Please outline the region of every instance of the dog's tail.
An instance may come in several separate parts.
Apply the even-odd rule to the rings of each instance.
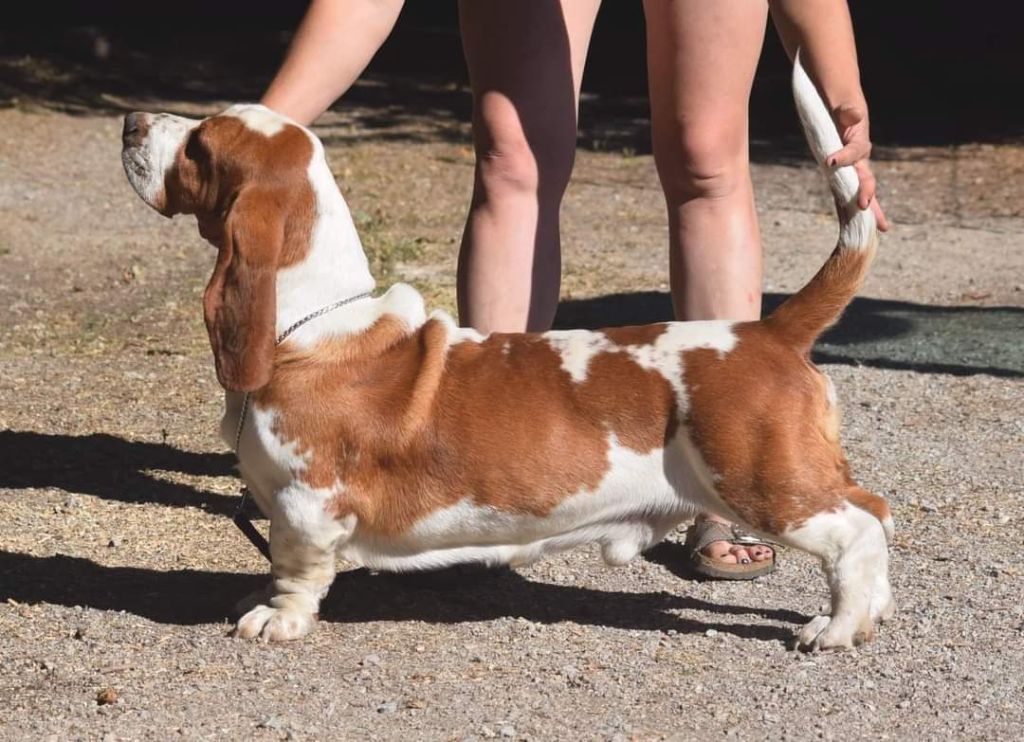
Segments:
[[[832,167],[827,162],[827,156],[840,150],[843,145],[831,116],[817,90],[803,68],[797,53],[793,71],[793,90],[797,110],[813,156],[825,172],[836,206],[840,224],[840,232],[837,246],[823,266],[810,282],[773,312],[766,323],[787,342],[807,354],[819,335],[838,319],[861,285],[873,258],[878,241],[875,215],[870,209],[862,210],[857,206],[858,177],[853,167]]]

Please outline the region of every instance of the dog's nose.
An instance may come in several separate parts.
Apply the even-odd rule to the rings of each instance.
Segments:
[[[124,119],[124,123],[122,135],[123,144],[126,146],[132,146],[140,144],[148,129],[148,118],[145,113],[133,112],[127,114]]]

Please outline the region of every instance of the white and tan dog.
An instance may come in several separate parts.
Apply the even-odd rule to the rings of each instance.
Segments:
[[[873,637],[875,623],[892,615],[886,548],[893,524],[885,501],[855,485],[838,441],[838,408],[831,381],[808,361],[812,343],[851,301],[869,266],[877,241],[874,216],[856,208],[857,179],[851,167],[826,171],[842,223],[838,247],[811,282],[763,321],[670,323],[593,331],[482,335],[457,326],[446,313],[427,314],[416,290],[398,283],[377,298],[361,297],[320,315],[317,310],[371,292],[374,286],[352,219],[327,165],[321,143],[311,132],[259,105],[240,105],[200,122],[164,114],[129,114],[125,120],[123,160],[129,180],[146,203],[164,215],[196,214],[201,234],[219,250],[204,300],[205,317],[220,382],[227,391],[222,435],[232,445],[244,415],[238,453],[241,474],[271,522],[272,583],[263,601],[239,619],[237,636],[295,640],[312,630],[319,602],[335,577],[335,556],[383,570],[412,570],[468,562],[523,564],[587,542],[598,542],[608,564],[625,564],[697,511],[711,511],[820,558],[831,590],[831,615],[817,616],[797,634],[797,643],[804,648],[842,648]],[[798,110],[818,163],[842,146],[831,119],[810,79],[797,64],[793,80]],[[274,339],[305,320],[283,344]]]

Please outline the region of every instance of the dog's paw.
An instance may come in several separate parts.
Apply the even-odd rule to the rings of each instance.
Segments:
[[[831,624],[831,617],[827,615],[820,615],[815,617],[798,631],[795,637],[795,648],[804,651],[813,651],[820,648],[818,644],[818,640],[822,633]]]
[[[313,614],[287,608],[276,608],[265,605],[258,605],[241,617],[234,630],[233,636],[245,639],[258,638],[264,642],[297,640],[305,636],[313,629],[316,620]]]
[[[859,627],[851,628],[846,622],[833,620],[829,615],[819,615],[814,618],[798,631],[795,638],[795,648],[804,651],[833,650],[851,650],[863,643],[873,641],[875,637],[874,623],[866,619]]]

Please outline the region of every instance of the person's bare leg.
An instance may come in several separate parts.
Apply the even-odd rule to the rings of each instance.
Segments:
[[[464,0],[460,4],[460,26],[474,99],[473,130],[477,158],[473,194],[460,252],[458,274],[459,321],[482,332],[547,330],[553,321],[560,285],[559,207],[572,169],[575,150],[579,91],[587,49],[600,0],[518,0],[512,3],[495,0]]]
[[[671,288],[676,317],[681,320],[718,319],[750,320],[759,318],[761,303],[761,247],[750,176],[748,150],[748,108],[750,91],[765,32],[768,6],[766,0],[645,0],[653,149],[668,208]],[[728,563],[766,560],[774,555],[768,547],[742,548],[720,540],[709,545],[702,553]],[[702,515],[704,519],[729,523],[713,515]]]

